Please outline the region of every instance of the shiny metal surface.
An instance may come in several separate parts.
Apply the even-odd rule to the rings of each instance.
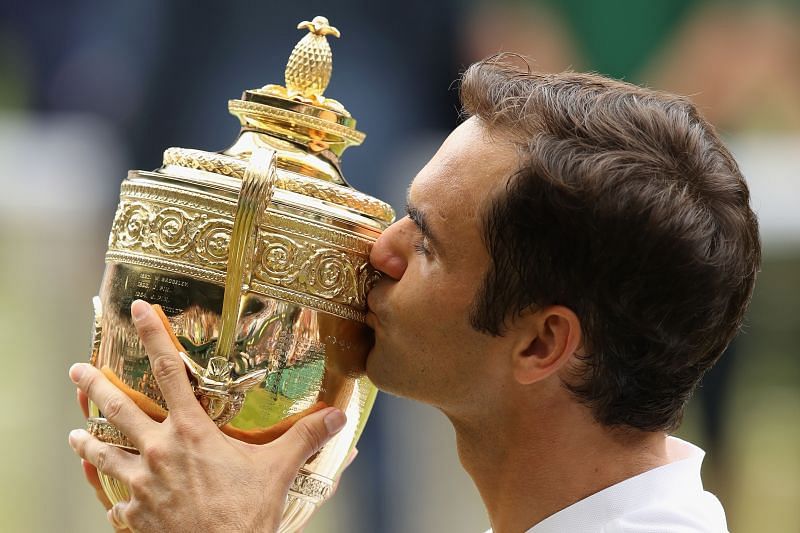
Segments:
[[[303,477],[311,476],[316,482],[298,480],[291,496],[316,505],[328,495],[335,477],[364,427],[377,391],[363,374],[372,334],[366,325],[288,302],[251,293],[245,296],[236,332],[232,376],[241,376],[257,370],[266,370],[264,380],[247,394],[240,411],[225,427],[226,433],[247,442],[264,443],[275,437],[269,430],[286,418],[312,408],[319,400],[342,409],[349,418],[345,429],[306,465]],[[107,367],[128,386],[152,399],[162,408],[166,407],[151,373],[148,360],[131,321],[129,303],[138,298],[159,303],[169,312],[170,323],[189,356],[200,366],[207,367],[220,332],[223,289],[218,285],[151,268],[112,263],[107,266],[101,289],[102,316],[100,326],[104,332],[95,364],[100,368]],[[105,484],[114,500],[127,499],[126,489],[113,479],[105,478]],[[92,423],[103,423],[102,416],[94,407]],[[123,437],[114,444],[132,448]]]
[[[168,410],[152,374],[149,361],[130,318],[130,305],[136,298],[160,305],[180,343],[198,400],[225,434],[256,445],[273,441],[304,415],[326,405],[340,407],[347,416],[347,426],[306,463],[291,487],[280,531],[294,531],[301,527],[319,503],[330,495],[334,481],[363,429],[377,392],[365,375],[366,357],[372,342],[372,330],[364,323],[367,293],[378,276],[367,261],[372,244],[395,216],[389,205],[348,187],[338,163],[343,149],[364,140],[353,119],[339,102],[322,96],[331,72],[331,55],[325,36],[339,34],[322,16],[297,26],[310,31],[292,51],[286,73],[287,87],[272,85],[250,91],[229,106],[243,125],[238,141],[220,154],[172,147],[165,152],[163,168],[153,171],[131,171],[122,184],[119,203],[109,237],[105,271],[98,297],[93,300],[95,315],[90,361],[155,420],[164,420]],[[90,403],[89,431],[100,439],[135,453],[133,445]],[[101,473],[101,482],[112,503],[129,498],[126,486]]]

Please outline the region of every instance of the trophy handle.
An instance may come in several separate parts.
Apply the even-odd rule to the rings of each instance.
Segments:
[[[233,350],[242,296],[249,288],[256,245],[259,223],[267,208],[272,196],[276,173],[276,151],[265,148],[258,148],[253,153],[243,177],[229,247],[227,271],[220,324],[220,330],[215,356],[229,360]]]

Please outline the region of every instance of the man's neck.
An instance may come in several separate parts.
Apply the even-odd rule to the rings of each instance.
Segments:
[[[493,529],[497,533],[525,531],[542,520],[578,501],[614,484],[671,461],[666,452],[666,434],[613,430],[595,423],[585,407],[573,401],[565,402],[553,401],[542,405],[502,409],[474,421],[460,420],[450,417],[455,427],[460,461],[475,483],[487,508]],[[497,416],[497,412],[510,413],[507,417]]]

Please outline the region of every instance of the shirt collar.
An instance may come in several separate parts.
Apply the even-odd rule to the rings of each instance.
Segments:
[[[675,437],[668,437],[667,442],[668,450],[676,455],[677,459],[670,463],[650,470],[609,487],[589,496],[550,516],[530,529],[525,533],[561,533],[567,531],[574,533],[581,533],[585,531],[597,531],[598,524],[608,523],[630,512],[661,500],[673,493],[687,494],[693,492],[702,493],[703,489],[700,473],[700,469],[705,452],[696,446]]]

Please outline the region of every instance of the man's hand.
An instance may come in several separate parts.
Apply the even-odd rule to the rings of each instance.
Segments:
[[[135,455],[99,441],[82,429],[70,433],[69,442],[79,456],[102,472],[118,479],[129,487],[132,500],[114,505],[108,512],[109,521],[119,530],[128,529],[139,532],[162,531],[275,531],[280,521],[289,487],[301,466],[345,425],[344,413],[334,408],[323,409],[300,420],[285,434],[267,445],[251,445],[231,438],[222,433],[209,418],[194,396],[184,366],[161,321],[147,303],[136,300],[131,309],[134,322],[150,359],[151,366],[169,410],[169,415],[163,423],[155,422],[137,407],[133,401],[107,380],[100,371],[88,364],[75,364],[70,370],[70,377],[100,409],[109,421],[121,430],[141,452]],[[90,465],[85,465],[86,476],[96,489]]]

